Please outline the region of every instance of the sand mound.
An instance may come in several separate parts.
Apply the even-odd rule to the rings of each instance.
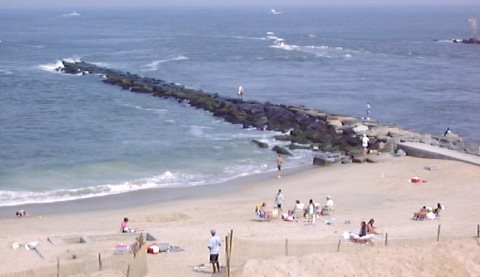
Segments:
[[[390,247],[386,248],[372,247],[360,247],[357,252],[321,253],[298,257],[286,257],[263,260],[249,260],[236,276],[267,276],[271,277],[280,276],[477,276],[480,272],[480,264],[479,245],[475,239],[463,239],[440,243],[435,243],[414,247]]]

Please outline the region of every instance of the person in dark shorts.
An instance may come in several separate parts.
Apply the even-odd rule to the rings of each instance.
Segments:
[[[281,189],[279,189],[275,197],[275,203],[280,213],[282,213],[282,207],[285,200]]]
[[[281,172],[283,161],[282,155],[279,153],[278,152],[276,160],[277,164],[277,169],[278,169],[277,173],[277,177],[280,178],[281,178]]]
[[[213,273],[219,272],[219,261],[218,261],[221,243],[220,237],[216,236],[216,232],[213,228],[211,231],[211,236],[209,240],[208,249],[210,250],[210,254],[209,258],[213,268]]]

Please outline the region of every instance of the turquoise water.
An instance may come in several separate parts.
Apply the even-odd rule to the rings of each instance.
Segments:
[[[234,96],[239,84],[245,86],[245,98],[289,104],[301,104],[335,113],[363,116],[367,100],[372,104],[374,118],[421,132],[441,134],[448,126],[468,141],[480,142],[480,123],[478,115],[480,85],[479,46],[449,43],[449,39],[469,37],[468,18],[480,14],[480,7],[444,8],[282,8],[283,14],[272,15],[269,8],[250,8],[99,10],[77,10],[79,16],[63,10],[22,11],[0,10],[0,133],[0,205],[60,201],[159,187],[203,185],[250,174],[275,170],[275,156],[271,151],[257,148],[250,140],[259,139],[274,144],[273,133],[246,129],[223,122],[207,113],[172,101],[128,92],[104,84],[92,76],[69,76],[51,71],[59,59],[80,59],[101,65],[182,84],[205,91]],[[296,151],[284,164],[289,168],[311,163],[311,152]]]

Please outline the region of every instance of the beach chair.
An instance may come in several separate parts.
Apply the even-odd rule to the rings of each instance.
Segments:
[[[324,216],[331,215],[329,216],[333,215],[334,211],[334,206],[330,206],[324,205],[326,206],[323,206],[320,212],[320,215]]]

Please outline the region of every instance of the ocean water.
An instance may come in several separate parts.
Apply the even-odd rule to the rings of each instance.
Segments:
[[[441,134],[448,126],[468,141],[480,143],[480,83],[480,46],[455,44],[448,40],[469,37],[468,18],[480,15],[480,7],[356,7],[314,7],[283,7],[280,14],[272,14],[269,7],[116,9],[50,10],[0,10],[0,206],[71,200],[152,188],[205,185],[247,175],[275,170],[275,157],[272,151],[258,148],[249,140],[258,139],[274,144],[274,133],[242,128],[222,121],[205,112],[173,101],[129,92],[102,83],[93,76],[70,76],[52,71],[60,59],[80,59],[100,65],[182,84],[191,87],[234,97],[239,84],[245,87],[245,98],[288,104],[299,104],[341,114],[364,116],[366,103],[371,102],[373,118],[424,133]],[[294,151],[294,157],[286,159],[286,168],[311,164],[312,154],[306,151]]]

